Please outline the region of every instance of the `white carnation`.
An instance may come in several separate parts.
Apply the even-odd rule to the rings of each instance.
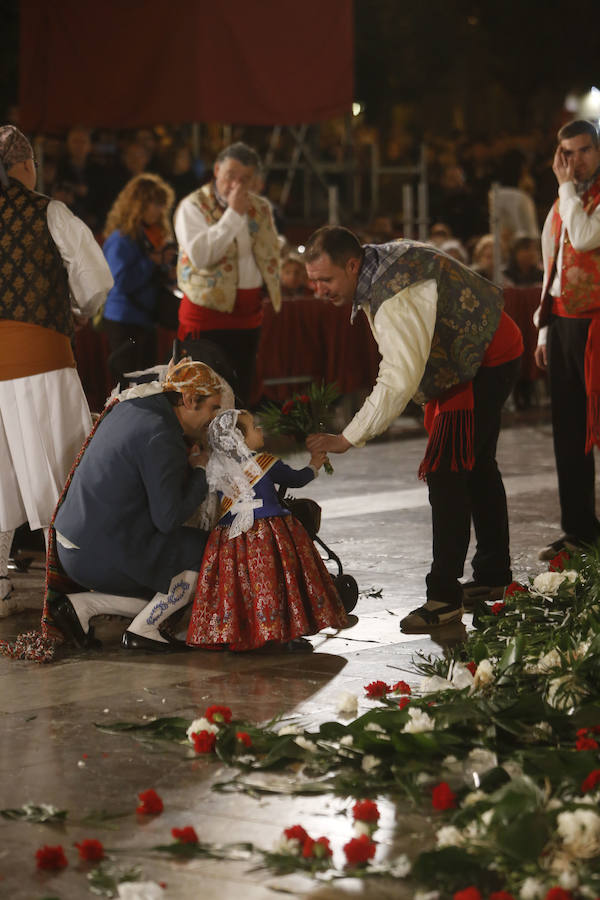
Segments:
[[[361,766],[363,770],[367,773],[369,773],[379,766],[380,762],[378,758],[373,755],[366,754],[363,758]]]
[[[554,648],[539,658],[536,669],[540,673],[546,673],[552,669],[561,667],[562,662],[562,658],[558,650]]]
[[[570,583],[574,583],[578,580],[579,576],[578,572],[574,570],[563,570],[562,574]]]
[[[411,864],[407,854],[402,854],[396,859],[395,859],[389,867],[389,871],[392,877],[400,878],[404,878],[408,876],[411,870]]]
[[[459,689],[470,687],[473,683],[474,676],[470,670],[463,664],[457,661],[454,665],[451,679],[452,685]]]
[[[564,812],[559,814],[557,820],[558,833],[563,840],[564,847],[574,856],[580,858],[590,858],[600,854],[600,816],[590,809],[579,809],[573,812]]]
[[[343,692],[338,695],[336,710],[339,715],[350,716],[356,716],[358,711],[358,698],[355,694],[348,692]]]
[[[423,695],[443,690],[456,689],[455,685],[443,677],[436,675],[426,677],[422,680],[419,686],[419,692]]]
[[[364,731],[377,732],[375,733],[387,734],[384,728],[383,728],[377,723],[373,722],[369,722],[365,727]]]
[[[346,735],[340,739],[340,746],[352,746],[354,742],[354,737],[350,734],[351,735]]]
[[[546,700],[550,706],[560,710],[566,710],[581,700],[585,695],[585,691],[582,686],[577,684],[571,675],[564,675],[553,679],[549,682],[546,693]]]
[[[546,892],[544,883],[538,879],[533,877],[527,877],[521,886],[520,893],[521,900],[538,900],[543,897]]]
[[[559,875],[559,885],[564,889],[568,891],[575,890],[579,884],[579,879],[576,872],[571,868],[565,868]]]
[[[355,834],[359,837],[363,835],[366,835],[370,837],[373,832],[372,823],[367,822],[360,820],[355,820],[353,824],[353,830]]]
[[[403,731],[407,733],[420,733],[435,730],[435,721],[426,712],[416,707],[409,707],[409,718],[404,726]]]
[[[215,734],[219,731],[219,727],[203,717],[193,721],[186,731],[187,736],[190,743],[193,743],[192,733],[198,734],[205,731]]]
[[[460,830],[454,826],[447,825],[449,826],[444,826],[437,831],[436,838],[437,846],[440,848],[451,846],[461,846],[464,842],[463,836]]]
[[[486,686],[494,681],[494,676],[493,665],[489,659],[482,659],[478,665],[473,680],[473,686],[475,689]]]
[[[536,593],[547,597],[551,597],[556,595],[562,583],[567,579],[564,572],[545,572],[538,575],[534,580],[532,586],[532,590]]]
[[[297,736],[295,739],[295,743],[301,748],[309,752],[314,753],[318,752],[318,748],[313,741],[311,741],[302,736]]]
[[[299,840],[295,838],[287,838],[283,833],[276,842],[274,846],[274,852],[296,856],[300,855],[302,848]]]

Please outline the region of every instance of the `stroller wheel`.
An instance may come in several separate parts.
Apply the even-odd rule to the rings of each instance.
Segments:
[[[334,584],[339,594],[346,612],[349,613],[353,611],[357,603],[359,592],[357,582],[352,576],[341,574],[333,577]]]

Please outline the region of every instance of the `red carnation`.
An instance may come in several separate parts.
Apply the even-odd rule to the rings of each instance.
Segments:
[[[410,702],[410,698],[405,696],[401,697],[398,703],[398,706],[400,710],[404,709]]]
[[[505,609],[506,603],[498,601],[491,605],[491,611],[494,615],[498,615]]]
[[[303,845],[309,836],[305,829],[300,825],[296,825],[289,828],[284,829],[284,833],[285,837],[289,840],[296,839]]]
[[[287,400],[283,405],[281,411],[283,415],[289,415],[292,410],[294,405],[292,400]]]
[[[248,733],[239,731],[240,732],[236,732],[236,739],[241,742],[244,746],[249,747],[252,745],[252,741]]]
[[[567,550],[561,550],[557,555],[552,558],[549,563],[549,572],[560,572],[564,570],[568,562],[570,562],[571,556]]]
[[[380,819],[380,814],[376,803],[368,799],[361,801],[359,801],[354,805],[352,810],[354,819],[365,822],[376,822]]]
[[[35,852],[36,861],[36,868],[44,870],[56,870],[64,868],[68,865],[62,846],[51,846],[45,845]]]
[[[585,778],[581,785],[581,789],[582,793],[588,792],[594,789],[600,782],[600,769],[595,769]]]
[[[214,705],[207,708],[204,715],[207,720],[214,724],[220,725],[223,724],[228,724],[232,718],[232,712],[229,707],[218,705]]]
[[[138,797],[141,801],[141,805],[137,807],[136,812],[143,815],[161,814],[163,810],[163,803],[161,798],[152,788],[139,794]]]
[[[331,857],[333,853],[330,846],[330,842],[328,838],[321,836],[314,842],[313,851],[313,856],[320,859],[327,857]]]
[[[79,856],[81,859],[89,861],[101,861],[104,857],[104,849],[102,844],[100,841],[93,839],[86,839],[81,842],[75,844],[78,850]]]
[[[573,896],[570,892],[563,889],[559,887],[553,887],[548,891],[546,895],[545,900],[573,900]]]
[[[392,686],[392,691],[398,694],[411,695],[411,689],[407,682],[401,680]]]
[[[501,890],[501,891],[494,892],[490,895],[489,900],[514,900],[514,896],[506,891]]]
[[[313,855],[313,851],[316,841],[309,836],[308,835],[303,844],[302,849],[302,854],[303,858],[311,858]]]
[[[376,850],[376,844],[366,835],[364,834],[357,838],[352,838],[343,848],[347,861],[348,865],[359,865],[364,864],[374,857]]]
[[[385,696],[390,690],[390,686],[386,683],[380,680],[377,680],[365,686],[364,689],[368,698],[373,699],[379,699]]]
[[[576,749],[579,751],[583,751],[594,750],[598,748],[598,743],[594,739],[582,736],[580,736],[576,742]]]
[[[454,893],[453,900],[483,900],[482,896],[479,890],[475,886],[471,886],[464,889]]]
[[[517,593],[523,592],[527,592],[527,588],[515,581],[512,582],[505,588],[504,595],[505,600],[513,596]]]
[[[471,661],[467,663],[466,662],[465,666],[472,675],[474,676],[477,668],[477,664],[473,661]]]
[[[456,801],[457,800],[456,796],[449,786],[447,782],[441,782],[432,789],[432,804],[435,809],[440,810],[445,810],[455,808],[457,804]]]
[[[214,733],[204,730],[197,733],[195,732],[191,735],[195,751],[199,754],[207,754],[213,752],[216,742],[216,736]]]
[[[194,828],[191,826],[187,826],[181,829],[173,828],[171,832],[176,841],[183,844],[198,844],[199,840]]]

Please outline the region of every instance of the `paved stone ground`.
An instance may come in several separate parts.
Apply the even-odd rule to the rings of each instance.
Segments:
[[[198,716],[210,702],[230,705],[235,713],[260,723],[279,713],[310,725],[336,717],[336,699],[343,690],[363,696],[363,685],[375,679],[419,681],[411,667],[413,652],[439,653],[444,644],[462,639],[464,627],[438,631],[434,637],[401,635],[398,620],[423,599],[424,578],[430,561],[430,526],[426,490],[415,477],[425,442],[419,429],[402,425],[395,437],[334,458],[335,476],[323,476],[298,494],[311,496],[323,506],[321,537],[342,560],[344,570],[355,577],[361,590],[355,626],[339,634],[323,633],[311,639],[316,652],[309,656],[268,652],[238,654],[198,651],[160,657],[120,649],[121,620],[101,620],[96,627],[105,649],[85,655],[73,652],[49,667],[0,658],[1,708],[1,808],[44,802],[69,810],[70,825],[63,829],[0,820],[0,897],[31,900],[53,897],[68,900],[88,896],[85,866],[78,866],[74,841],[96,836],[124,863],[140,863],[147,878],[166,882],[165,898],[177,900],[239,897],[267,898],[282,890],[295,897],[410,897],[412,892],[373,882],[340,881],[327,889],[298,876],[277,878],[264,871],[249,872],[248,862],[195,861],[183,864],[154,858],[139,851],[170,840],[170,828],[193,824],[201,839],[226,842],[248,840],[269,849],[285,827],[300,822],[312,833],[329,835],[341,866],[343,845],[350,837],[350,820],[343,813],[352,804],[333,796],[293,799],[279,795],[260,799],[211,791],[212,782],[224,776],[217,763],[198,758],[184,759],[179,747],[142,744],[127,735],[115,736],[99,731],[94,723],[167,715]],[[537,550],[560,533],[550,426],[543,415],[513,416],[501,436],[499,458],[509,498],[514,576],[521,579],[538,572]],[[399,846],[410,855],[430,840],[431,822],[383,799],[378,856],[382,860]],[[38,624],[44,576],[42,555],[37,553],[28,572],[14,575],[15,588],[27,611],[0,623],[0,637],[9,638]],[[65,847],[70,867],[56,875],[39,874],[35,871],[34,853],[43,843]],[[134,814],[138,792],[153,786],[164,799],[165,813],[144,824]],[[131,813],[104,829],[80,824],[86,814],[100,810]],[[301,453],[291,463],[306,464]],[[361,711],[371,703],[361,699]]]

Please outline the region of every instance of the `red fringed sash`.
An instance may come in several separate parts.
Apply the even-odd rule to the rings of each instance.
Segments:
[[[600,447],[600,318],[594,317],[590,323],[585,350],[584,365],[587,402],[586,444],[584,452],[589,453],[594,445]]]
[[[424,481],[430,473],[437,470],[444,455],[450,453],[450,466],[452,471],[472,470],[474,466],[474,398],[472,381],[447,390],[440,398],[430,401],[426,404],[424,424],[429,436],[425,455],[420,465],[418,475]]]

